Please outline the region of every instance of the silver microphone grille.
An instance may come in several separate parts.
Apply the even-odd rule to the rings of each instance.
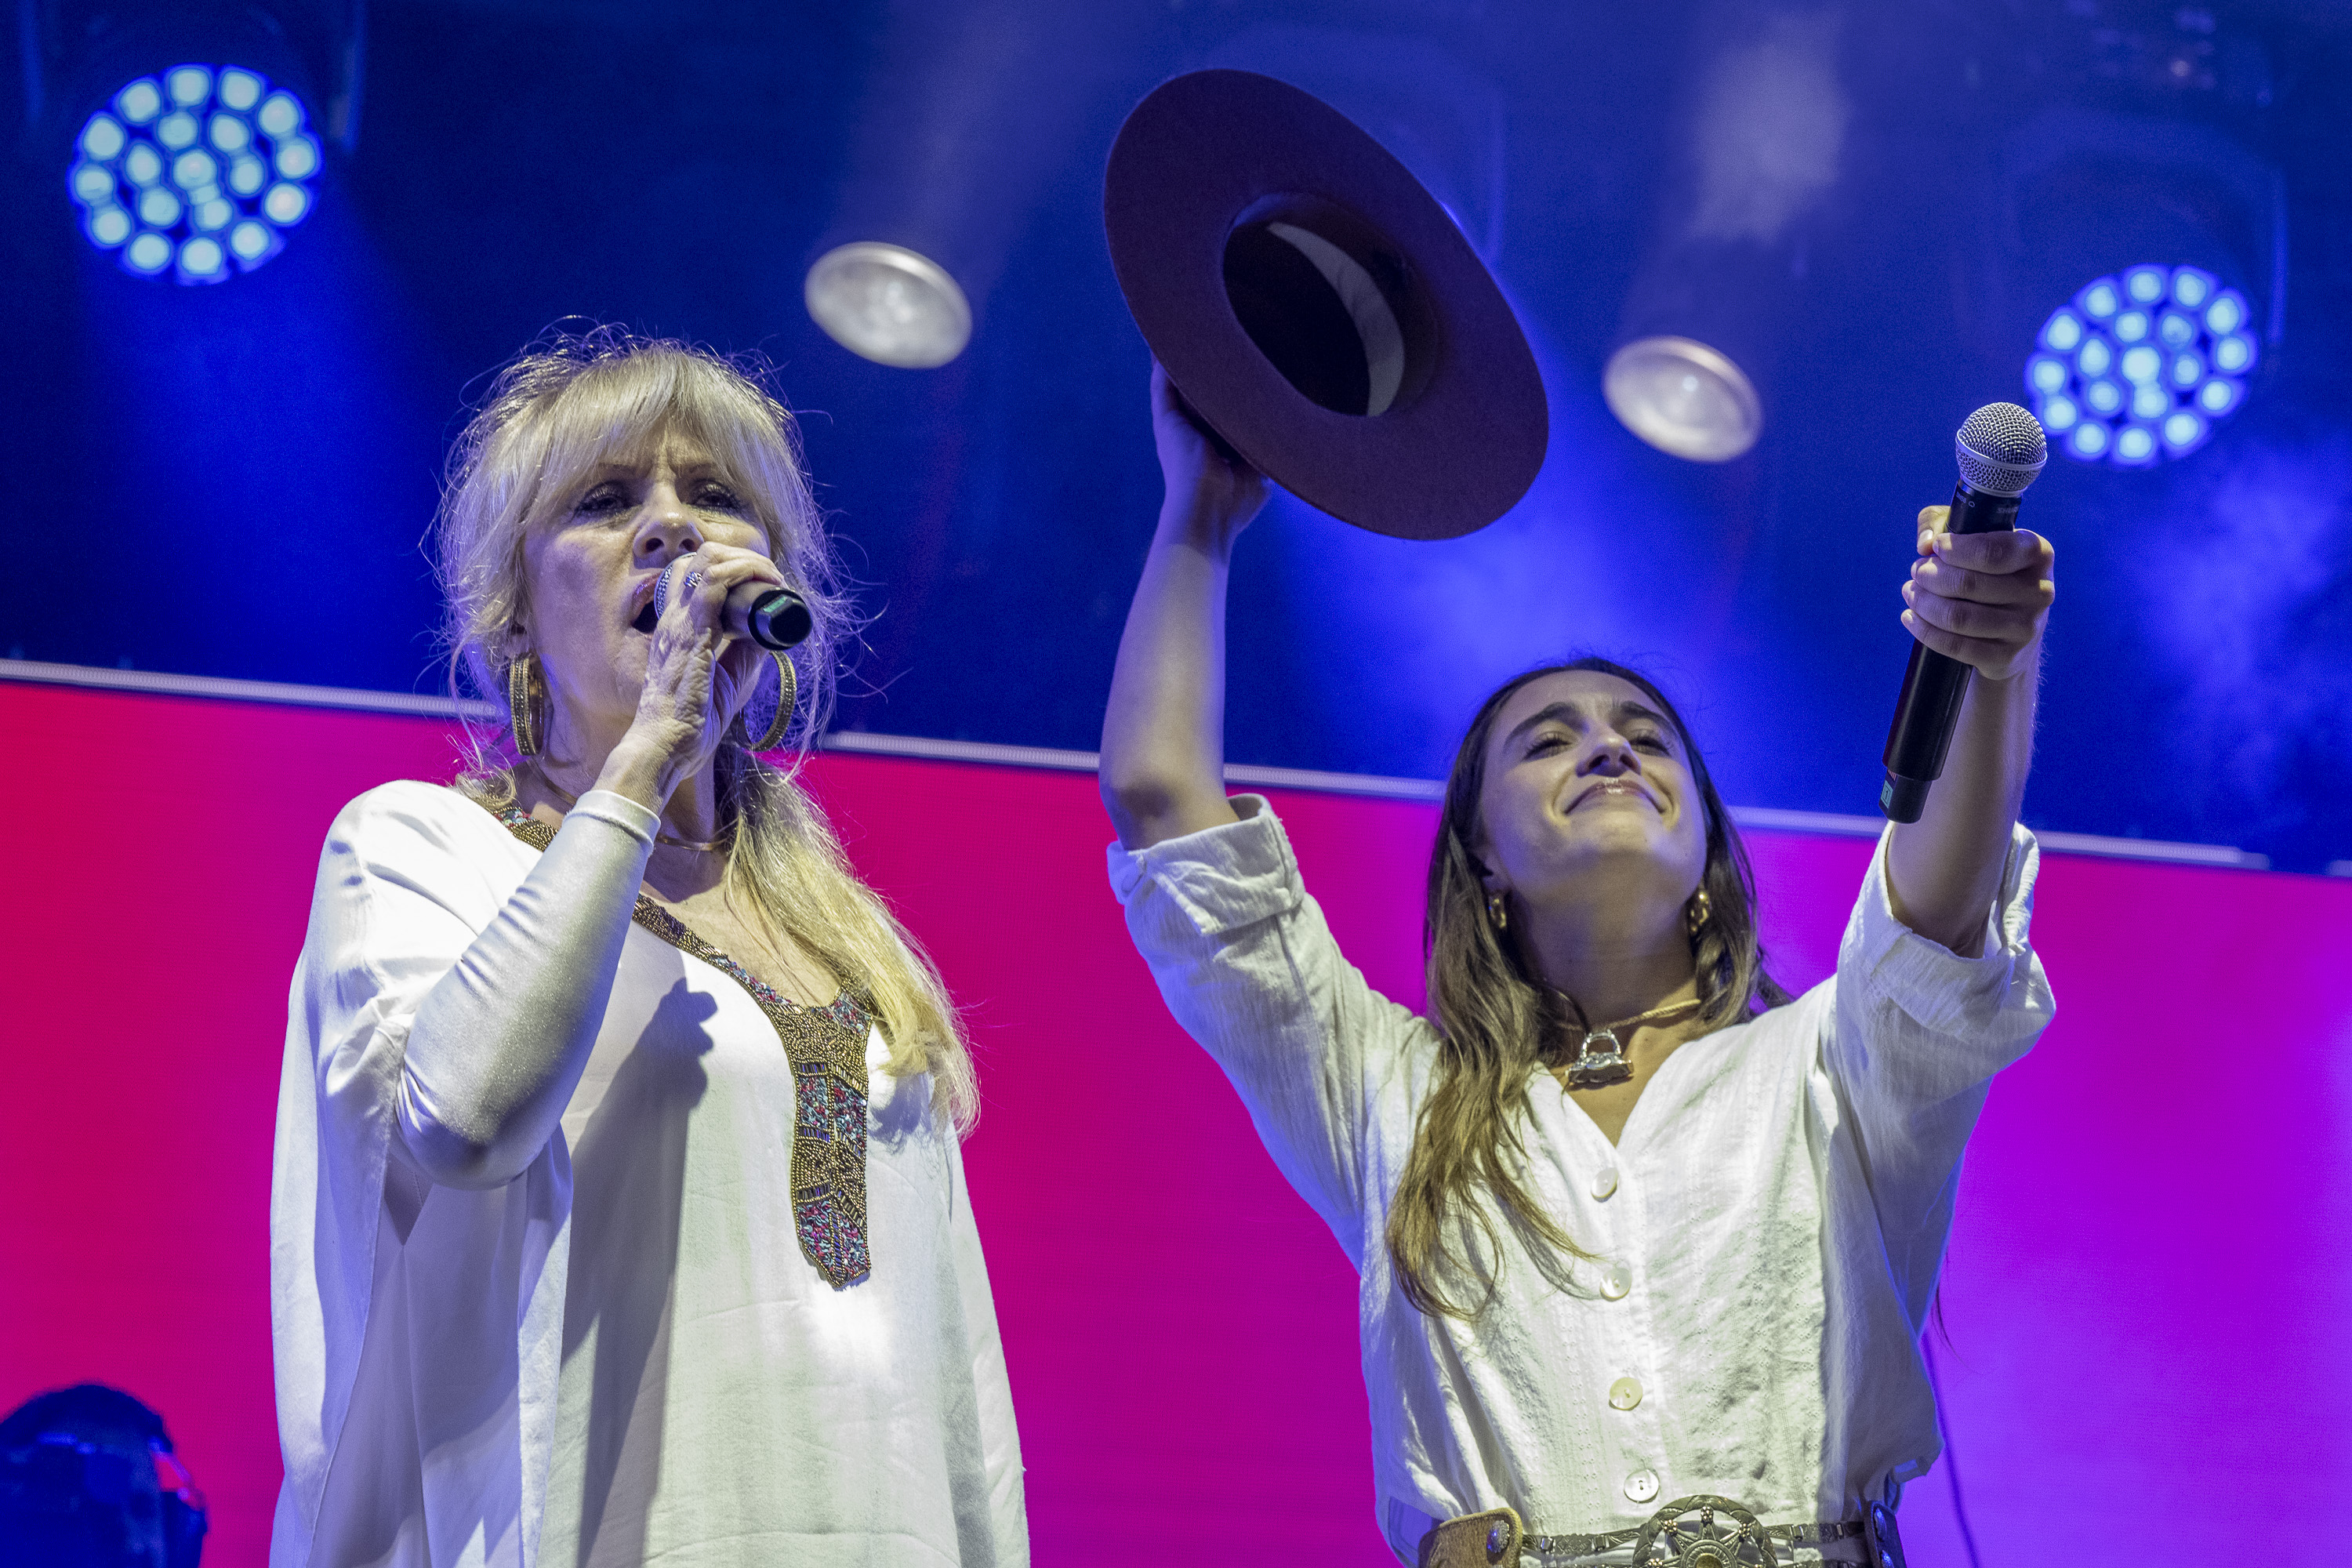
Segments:
[[[2046,460],[2046,438],[2042,426],[2027,410],[2010,403],[1994,403],[1979,408],[1969,417],[1956,437],[1956,454],[1960,475],[1970,489],[1986,494],[2011,497],[2021,495],[2041,471]]]

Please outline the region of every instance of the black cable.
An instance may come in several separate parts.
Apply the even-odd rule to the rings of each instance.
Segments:
[[[1937,1423],[1943,1447],[1943,1461],[1951,1490],[1954,1515],[1966,1550],[1969,1568],[1982,1568],[1967,1511],[1948,1423],[1932,1347],[1928,1340],[1923,1336],[1920,1345],[1935,1403]]]

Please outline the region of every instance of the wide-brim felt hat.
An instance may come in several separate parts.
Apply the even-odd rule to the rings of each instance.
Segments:
[[[1461,536],[1501,517],[1531,485],[1547,448],[1549,414],[1536,363],[1507,300],[1446,210],[1395,157],[1340,113],[1298,88],[1254,73],[1219,68],[1176,77],[1148,95],[1126,120],[1111,152],[1105,184],[1105,222],[1115,273],[1143,337],[1184,400],[1228,447],[1295,495],[1329,514],[1380,533],[1419,540]]]

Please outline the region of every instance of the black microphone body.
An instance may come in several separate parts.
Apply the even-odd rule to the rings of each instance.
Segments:
[[[724,612],[724,625],[732,635],[747,637],[773,651],[788,651],[807,638],[813,630],[813,616],[802,596],[789,588],[769,586],[757,595],[741,590],[731,595]]]
[[[1885,774],[1880,803],[1883,815],[1895,823],[1916,822],[1921,816],[1932,784],[1940,775],[1973,672],[1972,668],[1915,641],[1883,757]],[[2010,405],[1992,405],[1972,416],[1958,439],[1962,472],[1951,503],[1948,531],[1958,535],[2014,530],[2023,490],[2038,473],[2046,449],[2040,426],[2025,411]],[[1979,489],[1970,483],[1971,473],[1996,489]]]

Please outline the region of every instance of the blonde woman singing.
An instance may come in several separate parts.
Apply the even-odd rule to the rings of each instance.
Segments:
[[[1977,670],[1947,772],[1920,822],[1886,832],[1862,887],[1832,979],[1792,1000],[1765,974],[1747,859],[1692,734],[1654,684],[1624,667],[1590,658],[1529,672],[1492,693],[1472,719],[1449,780],[1427,887],[1428,1017],[1379,997],[1339,952],[1270,809],[1222,788],[1223,616],[1230,544],[1265,499],[1259,476],[1219,456],[1155,373],[1155,425],[1168,496],[1121,644],[1103,736],[1101,788],[1119,836],[1109,867],[1132,933],[1177,1017],[1227,1071],[1278,1164],[1356,1261],[1381,1529],[1407,1563],[1899,1563],[1895,1493],[1939,1453],[1934,1404],[1916,1343],[1940,1266],[1960,1155],[1994,1073],[2030,1047],[2053,1007],[2026,933],[2037,851],[2015,818],[2025,779],[2053,553],[2032,534],[1949,537],[1939,508],[1925,512],[1903,620],[1915,637]]]
[[[274,1564],[1012,1564],[1027,1561],[1021,1464],[1007,1378],[958,1142],[976,1106],[971,1063],[939,976],[878,898],[860,883],[794,776],[758,754],[817,727],[845,616],[788,413],[752,379],[704,352],[604,331],[562,340],[510,365],[459,443],[438,534],[454,660],[477,688],[508,701],[509,727],[454,786],[391,783],[352,801],[330,829],[291,1001],[273,1190],[273,1321],[285,1477],[272,1542]],[[815,628],[789,661],[728,633],[728,607],[775,585],[804,597]]]

